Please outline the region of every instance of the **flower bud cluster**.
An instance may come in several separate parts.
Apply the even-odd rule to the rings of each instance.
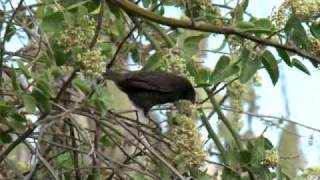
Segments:
[[[205,160],[206,154],[203,148],[203,141],[200,133],[197,127],[196,118],[195,119],[196,111],[196,107],[189,102],[185,101],[179,101],[178,112],[174,118],[178,123],[172,126],[170,130],[170,138],[172,139],[171,144],[175,152],[174,160],[184,167],[196,167],[202,164]]]
[[[99,77],[104,71],[106,66],[106,62],[103,61],[103,55],[102,57],[100,48],[98,48],[91,50],[87,50],[77,55],[77,58],[80,64],[81,68],[85,73],[86,74],[96,77]]]
[[[66,24],[68,23],[64,24],[64,30],[61,35],[58,41],[58,45],[62,46],[64,48],[64,52],[66,53],[70,52],[73,48],[84,50],[82,49],[86,49],[89,47],[90,41],[94,35],[95,31],[95,21],[87,16],[84,16],[79,19],[79,23],[75,24],[70,24],[72,23]]]
[[[278,11],[275,12],[271,17],[271,21],[273,22],[274,26],[277,29],[275,30],[280,30],[284,28],[287,22],[288,18],[290,14],[290,9],[289,11],[287,3],[282,3],[278,10]]]
[[[187,70],[187,63],[186,59],[181,56],[182,55],[182,51],[178,49],[174,48],[170,49],[168,49],[162,59],[162,66],[159,68],[163,71],[172,72],[179,75],[184,76],[188,76],[189,74]]]
[[[292,12],[295,16],[300,18],[301,19],[308,19],[318,17],[320,14],[320,1],[318,0],[287,0],[286,2],[291,9]]]
[[[207,22],[217,24],[221,24],[221,17],[222,17],[220,13],[219,8],[216,6],[212,5],[212,1],[208,0],[197,0],[199,1],[194,1],[194,10],[196,10],[198,14],[198,19],[203,19]]]
[[[318,0],[286,0],[286,1],[282,3],[277,12],[271,17],[272,21],[275,25],[276,30],[280,30],[284,28],[291,14],[300,19],[301,20],[307,20],[314,19],[320,16],[320,1]]]
[[[63,48],[63,53],[73,53],[77,59],[76,61],[80,67],[81,71],[90,76],[99,77],[104,72],[104,68],[106,64],[101,53],[101,48],[89,49],[91,41],[94,36],[95,32],[95,21],[88,16],[84,16],[80,18],[78,23],[70,24],[66,24],[62,33],[58,40],[58,44]]]
[[[234,81],[234,82],[230,84],[227,88],[227,92],[229,96],[230,106],[231,108],[239,111],[243,111],[243,103],[244,99],[245,87],[240,81]],[[229,119],[233,121],[231,122],[237,122],[240,120],[241,116],[241,114],[237,112],[230,112],[229,114],[228,112]]]
[[[266,152],[265,157],[261,163],[262,164],[268,167],[272,167],[273,168],[277,166],[279,162],[279,154],[277,150],[273,149],[269,150],[266,150]]]

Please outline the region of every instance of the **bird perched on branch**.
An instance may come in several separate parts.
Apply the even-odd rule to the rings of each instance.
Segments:
[[[106,79],[114,81],[117,86],[124,92],[128,95],[129,99],[133,102],[135,106],[142,109],[146,118],[148,115],[148,113],[152,106],[157,105],[178,101],[178,100],[182,99],[191,101],[193,104],[195,101],[195,91],[190,81],[183,77],[178,76],[172,73],[160,72],[134,71],[129,72],[125,73],[120,73],[109,71],[104,74]]]

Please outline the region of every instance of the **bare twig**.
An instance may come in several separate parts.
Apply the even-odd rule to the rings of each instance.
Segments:
[[[0,87],[2,87],[2,73],[3,65],[4,61],[3,61],[5,50],[5,43],[9,32],[10,32],[9,30],[13,22],[13,20],[15,16],[18,12],[24,1],[25,0],[20,0],[20,1],[17,7],[14,11],[11,17],[10,18],[10,19],[6,25],[6,28],[4,32],[4,36],[3,36],[0,48]]]
[[[78,71],[80,70],[76,69],[74,70],[73,71],[67,80],[62,86],[60,89],[60,90],[57,95],[55,99],[55,102],[58,102],[60,99],[62,95],[68,87],[72,81],[76,76]]]
[[[54,169],[49,163],[49,161],[48,163],[44,157],[43,157],[39,151],[38,149],[36,155],[39,159],[49,171],[52,176],[53,176],[55,180],[60,180],[59,176],[57,174]]]
[[[160,161],[173,173],[180,179],[182,180],[186,180],[185,179],[181,173],[169,163],[159,154],[154,150],[152,146],[146,141],[145,137],[142,138],[142,139],[137,136],[132,130],[120,121],[118,121],[118,124],[121,126],[128,132],[137,140],[154,156]]]
[[[92,49],[93,49],[99,37],[99,35],[102,29],[104,16],[105,0],[100,0],[100,12],[98,17],[97,22],[96,28],[94,36],[91,41],[89,48]]]

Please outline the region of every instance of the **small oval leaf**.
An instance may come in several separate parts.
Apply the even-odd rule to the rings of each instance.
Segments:
[[[288,54],[285,50],[279,48],[275,49],[277,50],[278,54],[281,58],[282,59],[283,59],[286,64],[291,67],[292,67],[292,63]]]
[[[279,71],[277,61],[271,52],[267,50],[265,50],[261,57],[262,57],[262,62],[268,73],[274,85],[276,84],[279,78]]]
[[[248,50],[244,50],[240,58],[241,64],[241,70],[239,79],[241,83],[245,83],[250,80],[250,79],[257,71],[261,66],[261,59],[258,57],[254,58],[256,59],[252,59],[248,56],[250,55],[250,51]]]
[[[22,97],[25,108],[27,112],[32,113],[35,111],[36,107],[36,101],[34,97],[30,95],[23,95]]]
[[[293,58],[292,62],[293,66],[297,68],[303,72],[309,75],[310,75],[310,74],[309,70],[305,67],[305,65],[298,60],[299,59]]]

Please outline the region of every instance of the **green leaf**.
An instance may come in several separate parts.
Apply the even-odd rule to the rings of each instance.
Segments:
[[[234,74],[236,74],[240,69],[237,65],[233,64],[229,64],[231,63],[231,61],[230,57],[226,56],[221,56],[214,70],[211,75],[210,79],[210,83],[212,83],[214,84],[222,81]]]
[[[172,178],[172,173],[163,163],[157,162],[156,161],[156,166],[158,171],[160,175],[160,179],[165,180],[173,179]]]
[[[39,89],[34,89],[32,93],[32,95],[36,100],[37,104],[41,110],[47,113],[49,113],[51,111],[52,107],[52,105],[48,96],[44,95],[43,92],[38,90]]]
[[[237,23],[236,26],[238,28],[241,30],[242,30],[246,31],[251,29],[255,27],[255,24],[252,22],[245,21],[241,21]]]
[[[51,45],[54,52],[54,57],[51,57],[55,59],[57,67],[58,66],[60,66],[65,64],[66,62],[71,60],[72,55],[71,51],[67,52],[64,52],[64,49],[60,46],[58,45],[56,41],[52,41],[54,42],[51,42]],[[51,54],[48,49],[48,54],[51,55]]]
[[[311,24],[310,28],[311,33],[315,38],[320,39],[320,23],[312,23],[312,26]]]
[[[241,83],[245,83],[250,80],[250,79],[257,71],[261,66],[261,61],[260,57],[256,57],[255,59],[251,59],[250,56],[250,51],[248,50],[244,50],[240,58],[241,64],[241,70],[239,79]]]
[[[29,72],[28,68],[27,70],[24,64],[20,61],[19,60],[17,61],[18,65],[20,71],[21,69],[21,71],[26,78],[28,79],[32,78],[32,76],[31,72]]]
[[[271,31],[272,25],[271,21],[269,19],[265,18],[262,18],[254,21],[255,27],[255,28],[259,28],[264,29]]]
[[[237,23],[237,27],[241,30],[245,32],[262,33],[268,33],[272,32],[272,24],[270,20],[263,18],[261,19],[255,20],[249,21],[251,22],[246,21],[242,21]]]
[[[48,16],[43,17],[42,19],[42,23],[40,25],[42,30],[49,34],[59,33],[63,30],[63,26],[64,16],[62,12],[59,12],[52,14]]]
[[[277,51],[279,56],[282,58],[280,59],[283,59],[286,64],[291,67],[292,67],[292,63],[288,54],[286,51],[280,48],[276,48]]]
[[[72,170],[73,168],[73,164],[72,159],[70,155],[70,153],[65,153],[60,155],[56,158],[54,159],[56,159],[59,166],[65,170]]]
[[[16,72],[12,67],[11,74],[11,81],[13,89],[16,91],[20,90],[20,87],[17,80]]]
[[[297,17],[291,16],[287,22],[286,27],[285,25],[285,30],[287,33],[290,40],[295,43],[297,47],[302,48],[307,50],[310,49],[311,45],[306,32],[301,22]]]
[[[101,142],[104,146],[105,147],[109,147],[113,145],[113,144],[109,137],[109,132],[108,135],[105,135],[100,138],[100,144]]]
[[[247,8],[249,4],[249,0],[243,0],[240,4],[240,5],[242,8],[244,12]]]
[[[74,24],[75,24],[75,23],[78,18],[75,14],[74,16],[74,13],[71,13],[67,11],[66,10],[63,14],[64,18],[64,23],[66,23],[70,25],[70,26]]]
[[[0,132],[0,144],[7,144],[11,142],[12,142],[12,138],[9,133],[8,131],[4,132]]]
[[[243,19],[243,15],[247,8],[249,3],[249,0],[242,0],[231,12],[232,19],[234,19],[236,23],[237,22],[242,21]]]
[[[108,108],[111,103],[111,100],[109,92],[107,88],[105,87],[99,86],[101,87],[97,87],[94,94],[92,98],[92,101],[94,105],[101,114],[104,114]]]
[[[240,176],[229,169],[228,168],[224,168],[222,174],[221,179],[226,180],[241,180],[241,177]]]
[[[133,180],[146,180],[144,176],[139,174],[137,176],[136,174],[133,178]]]
[[[77,17],[81,17],[88,16],[89,13],[87,8],[85,6],[81,5],[77,6],[75,7],[77,7],[77,11],[76,15]],[[80,18],[77,18],[78,22],[81,22]]]
[[[249,164],[251,160],[251,153],[248,151],[241,151],[240,154],[240,159],[241,163],[245,164]]]
[[[24,95],[22,96],[23,102],[27,112],[32,113],[35,111],[36,107],[36,101],[34,97],[30,95]]]
[[[184,40],[183,51],[184,49],[184,57],[185,59],[189,59],[199,51],[199,45],[200,41],[206,37],[208,36],[204,34],[202,34],[200,35],[188,37]]]
[[[261,137],[253,139],[248,142],[248,150],[251,154],[251,160],[252,164],[260,164],[260,163],[265,157],[266,150],[271,150],[273,147],[272,143],[266,138],[264,137]]]
[[[40,91],[41,90],[42,93],[49,98],[52,97],[53,93],[52,88],[49,83],[50,82],[44,79],[40,79],[37,83],[37,87]]]
[[[309,75],[311,75],[309,71],[304,64],[299,61],[298,59],[294,58],[292,60],[292,65],[300,70],[305,73]]]
[[[209,79],[210,75],[210,71],[208,69],[202,68],[201,69],[197,69],[197,71],[195,75],[195,80],[198,85],[201,84],[206,84],[207,86]]]
[[[27,121],[24,116],[21,115],[17,113],[13,113],[12,115],[11,113],[11,119],[13,119],[9,122],[11,126],[12,127],[16,130],[23,130],[25,129],[26,121]]]
[[[214,72],[219,72],[221,69],[225,69],[230,64],[231,60],[229,56],[222,55],[224,56],[221,56],[215,67]]]
[[[85,7],[83,5],[91,1],[89,0],[86,0],[82,1],[79,2],[75,1],[78,2],[71,5],[66,8],[67,10],[71,10],[75,8],[79,8],[83,7],[81,8]]]
[[[12,105],[6,104],[4,101],[3,103],[0,99],[0,117],[5,117],[12,113],[14,113],[16,110],[14,106]]]
[[[268,73],[274,85],[276,84],[279,78],[279,71],[277,61],[271,52],[267,50],[265,50],[261,57],[262,61],[262,62]]]
[[[87,96],[87,94],[88,96],[90,92],[90,88],[87,81],[86,80],[82,80],[82,79],[77,78],[72,81],[73,86],[74,86],[80,90],[83,94]]]
[[[162,64],[161,60],[163,56],[163,53],[161,52],[157,52],[155,53],[149,57],[143,68],[143,70],[148,71],[154,71],[158,69],[161,65]]]

